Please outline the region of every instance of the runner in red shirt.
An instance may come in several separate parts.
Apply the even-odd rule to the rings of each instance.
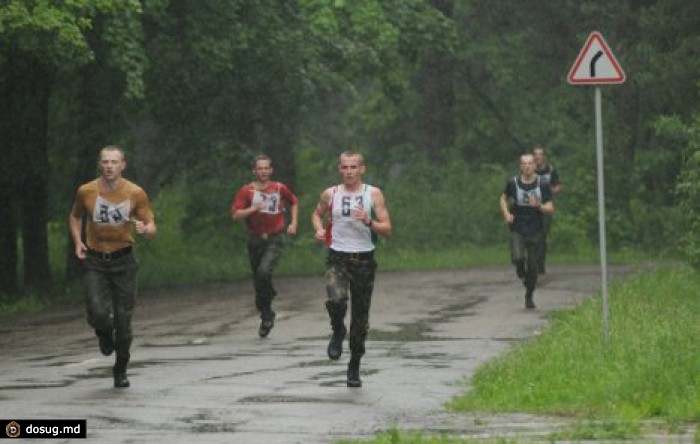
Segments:
[[[272,281],[272,273],[280,257],[284,246],[285,233],[292,236],[297,234],[298,210],[298,199],[284,183],[269,180],[273,172],[271,157],[264,155],[260,155],[255,158],[252,171],[256,178],[254,182],[244,185],[238,192],[232,204],[231,213],[234,221],[245,220],[249,236],[248,250],[255,292],[255,303],[261,318],[259,333],[260,337],[266,337],[274,325],[275,313],[270,306],[276,294]],[[285,231],[285,217],[284,210],[288,204],[291,208],[291,222]]]

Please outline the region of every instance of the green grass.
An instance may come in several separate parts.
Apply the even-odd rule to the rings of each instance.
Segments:
[[[0,315],[7,316],[19,313],[39,311],[46,306],[46,301],[42,298],[33,294],[31,295],[26,295],[15,301],[6,301],[0,300]]]
[[[341,440],[333,441],[337,444],[347,444],[360,442],[370,444],[453,444],[484,443],[484,440],[471,439],[444,435],[431,436],[416,432],[403,432],[397,429],[392,429],[388,431],[379,433],[371,439],[358,441],[356,440]],[[518,441],[503,439],[492,440],[494,443],[503,444],[514,444]]]
[[[472,391],[448,403],[448,408],[457,411],[475,411],[498,412],[511,411],[567,415],[594,421],[612,421],[629,429],[626,433],[634,434],[638,421],[646,419],[661,419],[672,429],[676,426],[700,420],[700,321],[700,273],[686,269],[657,271],[636,277],[611,289],[609,300],[609,343],[605,345],[601,331],[601,297],[591,298],[575,310],[554,314],[549,331],[534,340],[523,344],[506,355],[487,364],[477,372],[471,382]]]
[[[466,385],[467,393],[448,402],[446,407],[455,412],[505,413],[512,412],[553,415],[571,418],[571,426],[547,436],[548,441],[611,440],[615,441],[642,438],[649,420],[673,432],[683,431],[689,425],[700,421],[700,273],[687,268],[675,268],[650,272],[611,287],[609,297],[609,343],[603,340],[601,328],[601,297],[590,298],[575,309],[553,314],[549,328],[542,334],[513,348],[510,352],[482,366]],[[445,436],[432,436],[393,429],[366,440],[340,442],[359,442],[371,444],[398,443],[427,444],[486,442],[483,440]],[[510,442],[499,437],[487,442]],[[700,442],[700,432],[696,431],[694,442]]]

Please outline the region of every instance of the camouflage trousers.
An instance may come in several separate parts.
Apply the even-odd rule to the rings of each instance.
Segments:
[[[544,234],[540,233],[529,235],[524,235],[515,231],[511,231],[510,245],[511,255],[511,260],[518,271],[518,275],[522,274],[524,286],[530,291],[533,291],[536,285],[538,277],[538,263],[540,258],[541,238]]]
[[[271,308],[272,301],[277,293],[272,282],[272,274],[282,254],[284,247],[284,233],[278,233],[267,237],[249,236],[248,245],[248,252],[250,265],[253,277],[253,281],[255,293],[255,304],[263,320],[269,320],[274,318],[274,313]]]
[[[543,270],[546,263],[547,245],[547,238],[551,227],[552,215],[548,214],[543,214],[543,232],[540,238],[540,242],[538,256],[538,267]]]
[[[340,257],[330,254],[326,262],[326,284],[327,298],[326,307],[329,314],[332,328],[336,331],[344,329],[344,322],[349,298],[351,302],[351,319],[349,335],[349,345],[352,355],[359,357],[365,354],[365,342],[369,327],[369,313],[377,265],[374,259],[368,260],[353,260]]]
[[[85,270],[87,322],[95,330],[98,335],[105,335],[114,338],[117,363],[125,365],[129,361],[132,338],[132,328],[131,324],[137,291],[137,272],[139,267],[133,253],[114,260],[106,261],[92,257],[87,257],[84,261]]]

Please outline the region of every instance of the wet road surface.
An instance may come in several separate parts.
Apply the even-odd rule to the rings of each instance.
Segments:
[[[191,442],[224,443],[328,443],[341,438],[362,438],[392,427],[478,437],[506,431],[532,434],[553,425],[550,418],[541,427],[536,418],[525,415],[504,415],[487,419],[444,411],[443,404],[465,389],[458,383],[468,378],[481,363],[503,352],[512,344],[538,334],[546,325],[546,313],[574,306],[600,287],[598,266],[552,266],[535,294],[536,310],[524,310],[524,290],[510,267],[489,267],[460,270],[399,273],[378,272],[370,316],[371,328],[361,370],[363,388],[346,388],[345,377],[348,356],[347,339],[340,361],[330,361],[325,354],[331,327],[324,307],[325,297],[322,277],[275,279],[279,294],[273,306],[277,313],[276,326],[265,340],[257,336],[258,323],[249,281],[144,292],[136,308],[129,389],[113,389],[111,374],[113,358],[100,356],[95,337],[85,322],[82,307],[5,321],[0,326],[0,346],[3,352],[0,370],[0,418],[58,419],[65,418],[87,419],[88,439],[104,443],[140,442],[157,443]],[[611,267],[609,276],[616,278],[632,271],[627,267]]]

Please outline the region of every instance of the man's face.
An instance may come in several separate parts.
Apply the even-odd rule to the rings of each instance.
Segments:
[[[537,166],[543,166],[545,162],[545,158],[544,151],[540,149],[536,149],[533,151],[534,161]]]
[[[264,182],[268,181],[273,171],[270,160],[257,160],[254,168],[253,169],[253,173],[260,182]]]
[[[120,178],[126,166],[126,163],[121,152],[114,150],[106,150],[101,152],[99,166],[103,177],[108,180],[114,180]]]
[[[534,156],[529,154],[521,156],[520,163],[520,170],[522,174],[526,177],[528,177],[534,174],[535,167]]]
[[[356,156],[341,156],[339,166],[339,171],[345,184],[352,184],[358,182],[361,178],[365,171],[365,166],[361,162],[359,156],[355,155]]]

